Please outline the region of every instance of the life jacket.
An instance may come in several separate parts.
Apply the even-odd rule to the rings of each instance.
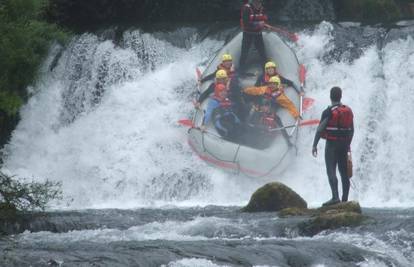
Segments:
[[[232,108],[232,102],[228,99],[230,98],[227,98],[219,100],[220,102],[220,107],[221,109],[228,110]]]
[[[221,62],[221,64],[217,66],[217,71],[220,70],[225,70],[229,79],[232,79],[234,75],[234,71],[230,68],[231,69],[226,68]]]
[[[322,133],[321,137],[327,140],[346,141],[350,140],[352,132],[353,122],[353,113],[351,109],[347,106],[343,105],[336,105],[330,108],[331,116],[325,129]]]
[[[273,129],[277,127],[277,125],[275,113],[271,112],[269,113],[263,113],[262,116],[262,124],[270,129]]]
[[[263,7],[257,9],[248,3],[247,3],[242,6],[241,11],[240,25],[243,31],[246,32],[255,32],[255,33],[263,31],[263,27],[257,25],[261,22],[266,22],[268,18],[267,17],[264,12],[264,11]],[[243,18],[244,12],[248,12],[249,16],[248,23],[243,22]]]
[[[268,75],[266,72],[263,78],[263,82],[265,83],[268,83],[271,77],[278,76],[280,75],[276,72],[275,73],[275,74],[271,76],[272,75]]]
[[[229,98],[222,99],[213,97],[218,101],[219,101],[219,106],[213,111],[213,115],[214,121],[215,121],[219,119],[226,119],[227,117],[234,116],[233,105]]]
[[[220,101],[220,92],[223,90],[227,90],[225,85],[224,84],[215,82],[214,89],[214,94],[213,98],[217,99],[216,100]]]
[[[272,102],[276,102],[278,97],[281,95],[282,95],[283,91],[282,88],[279,89],[275,91],[271,91],[273,90],[269,87],[268,86],[264,95],[265,98],[272,101]]]

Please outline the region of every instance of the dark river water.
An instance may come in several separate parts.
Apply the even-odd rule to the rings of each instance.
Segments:
[[[51,213],[49,219],[34,221],[32,232],[28,231],[22,234],[0,239],[0,248],[3,252],[0,261],[0,266],[282,266],[411,266],[414,261],[414,209],[364,209],[364,213],[372,218],[371,223],[352,229],[344,228],[339,230],[323,232],[313,237],[300,236],[296,226],[303,218],[280,219],[276,213],[245,214],[240,212],[238,207],[208,206],[204,208],[172,208],[125,210],[88,210],[76,212],[59,212]]]

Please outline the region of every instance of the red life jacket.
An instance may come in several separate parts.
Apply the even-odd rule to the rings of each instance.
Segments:
[[[217,66],[217,71],[220,70],[225,70],[229,79],[233,78],[234,72],[230,67],[230,69],[226,68],[221,62],[221,64]]]
[[[248,32],[256,32],[254,33],[260,32],[263,30],[263,26],[254,25],[261,22],[266,22],[268,18],[267,17],[264,12],[264,11],[263,7],[262,7],[258,9],[255,8],[251,5],[247,3],[242,6],[241,11],[240,25],[243,31]],[[249,19],[247,24],[246,26],[243,20],[243,16],[244,12],[249,12]]]
[[[335,140],[348,141],[352,137],[353,117],[353,113],[351,109],[347,106],[343,105],[337,105],[332,107],[331,108],[331,117],[324,132],[323,131],[321,137],[327,140]]]
[[[268,113],[263,113],[262,122],[262,124],[269,128],[269,129],[273,129],[277,127],[277,124],[275,114],[272,112]]]
[[[230,98],[227,98],[219,100],[220,102],[220,107],[223,109],[230,109],[232,106],[232,102],[228,99]]]
[[[282,96],[283,90],[281,89],[275,91],[271,91],[273,90],[269,87],[268,86],[264,95],[265,98],[269,100],[271,100],[271,101],[276,103],[277,99],[281,94]]]
[[[226,88],[225,85],[224,85],[220,83],[216,83],[215,85],[215,89],[213,98],[217,100],[220,104],[220,107],[223,109],[229,109],[232,107],[232,103],[227,96],[225,99],[220,96],[220,92],[228,89],[223,89],[223,87]]]
[[[218,100],[220,100],[220,92],[224,90],[227,90],[226,87],[227,86],[221,83],[217,83],[216,81],[214,89],[214,98]]]

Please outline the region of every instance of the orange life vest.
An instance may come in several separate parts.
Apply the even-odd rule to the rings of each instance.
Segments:
[[[217,66],[217,71],[220,70],[225,70],[229,79],[233,78],[234,74],[234,72],[230,67],[230,69],[225,67],[223,63],[221,63],[221,64]]]

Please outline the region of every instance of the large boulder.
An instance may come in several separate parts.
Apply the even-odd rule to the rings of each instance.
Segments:
[[[307,204],[305,200],[290,188],[281,183],[274,182],[265,185],[257,190],[252,196],[247,206],[242,209],[242,211],[247,212],[270,212],[279,211],[286,208],[296,208],[305,209],[307,208]]]

